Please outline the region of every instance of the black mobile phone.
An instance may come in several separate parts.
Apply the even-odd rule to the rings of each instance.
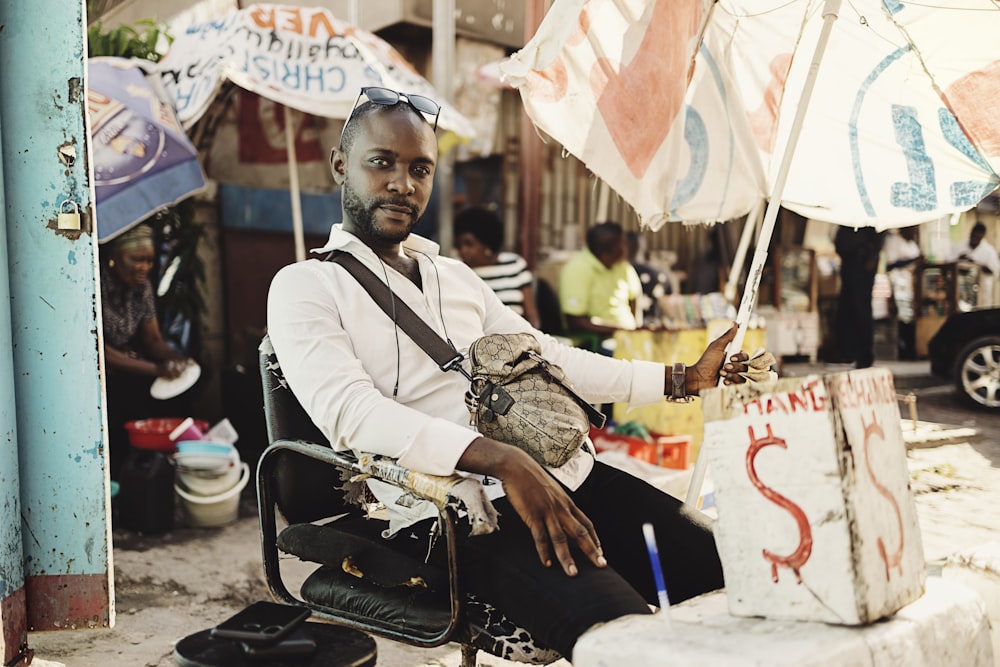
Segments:
[[[278,660],[287,659],[291,660],[307,658],[313,656],[317,648],[317,644],[314,638],[310,635],[305,627],[300,627],[287,637],[269,646],[256,646],[244,642],[240,644],[243,654],[247,659],[253,661]]]
[[[310,610],[300,606],[288,605],[267,601],[257,601],[213,628],[210,633],[212,638],[221,639],[238,640],[254,646],[269,646],[286,637],[311,614]]]

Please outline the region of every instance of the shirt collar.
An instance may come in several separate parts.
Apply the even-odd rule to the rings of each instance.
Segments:
[[[341,222],[332,225],[327,243],[323,247],[311,249],[311,253],[327,253],[333,250],[356,251],[365,249],[370,252],[370,248],[359,238],[353,234],[343,229]],[[437,256],[440,251],[440,245],[419,235],[412,234],[400,245],[400,255],[404,248],[413,250],[432,257]]]
[[[609,272],[613,267],[610,268],[606,266],[587,248],[583,248],[581,251],[586,260],[594,269],[605,272]]]

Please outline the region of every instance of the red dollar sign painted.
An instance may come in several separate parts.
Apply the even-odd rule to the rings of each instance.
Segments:
[[[793,552],[786,556],[777,555],[767,549],[763,549],[763,557],[771,562],[772,581],[778,583],[778,565],[788,567],[796,575],[797,583],[801,584],[800,571],[811,555],[812,545],[811,527],[803,510],[794,503],[761,482],[756,472],[754,460],[758,452],[766,446],[775,445],[787,449],[786,440],[773,436],[772,427],[768,423],[766,438],[756,438],[752,426],[748,427],[751,444],[746,453],[746,466],[749,479],[764,497],[786,510],[794,517],[800,534],[799,544]]]
[[[870,443],[874,435],[878,435],[880,439],[884,440],[884,432],[873,410],[871,423],[867,424],[861,419],[864,431],[865,466],[871,481],[878,493],[888,500],[895,513],[899,535],[899,547],[893,554],[888,554],[883,540],[881,536],[877,539],[877,547],[880,555],[885,565],[885,571],[887,582],[890,578],[890,568],[895,567],[902,576],[902,557],[904,545],[904,539],[903,522],[897,501],[889,490],[879,482],[872,468],[870,457]]]

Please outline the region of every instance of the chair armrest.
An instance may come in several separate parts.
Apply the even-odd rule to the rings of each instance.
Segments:
[[[417,472],[402,466],[394,459],[365,454],[357,462],[357,466],[365,473],[382,481],[396,486],[433,503],[441,510],[450,507],[467,512],[471,528],[471,535],[489,534],[498,529],[498,514],[484,491],[481,483],[476,479],[458,475],[440,476]]]
[[[400,465],[395,459],[365,454],[360,459],[349,453],[336,451],[329,447],[299,440],[278,440],[267,449],[261,459],[262,463],[272,450],[291,450],[353,474],[345,482],[350,483],[362,483],[367,477],[373,477],[435,504],[439,511],[449,508],[466,511],[471,528],[471,535],[489,534],[498,529],[498,514],[477,479],[457,475],[439,476],[417,472]],[[351,494],[357,497],[361,494]]]
[[[270,471],[273,461],[284,452],[289,451],[335,467],[350,474],[344,476],[363,484],[364,479],[382,474],[407,478],[410,471],[396,463],[394,468],[383,464],[377,465],[374,471],[364,469],[352,454],[332,450],[327,446],[299,440],[279,440],[272,443],[261,455],[257,472],[258,494],[258,506],[265,580],[273,598],[283,603],[308,606],[318,618],[332,622],[339,623],[420,646],[438,646],[451,640],[462,618],[464,595],[460,593],[457,566],[458,557],[456,528],[458,499],[449,499],[448,493],[436,493],[449,501],[438,505],[446,553],[450,608],[450,621],[438,632],[423,634],[401,627],[396,627],[355,615],[342,613],[305,602],[289,591],[281,575],[277,545],[277,529],[274,480]],[[422,493],[386,478],[388,482],[431,500]],[[425,493],[433,487],[425,485]]]

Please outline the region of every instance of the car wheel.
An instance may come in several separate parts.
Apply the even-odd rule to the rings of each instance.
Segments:
[[[1000,336],[984,336],[969,343],[957,356],[955,379],[956,388],[963,396],[975,405],[992,409],[1000,409]]]

